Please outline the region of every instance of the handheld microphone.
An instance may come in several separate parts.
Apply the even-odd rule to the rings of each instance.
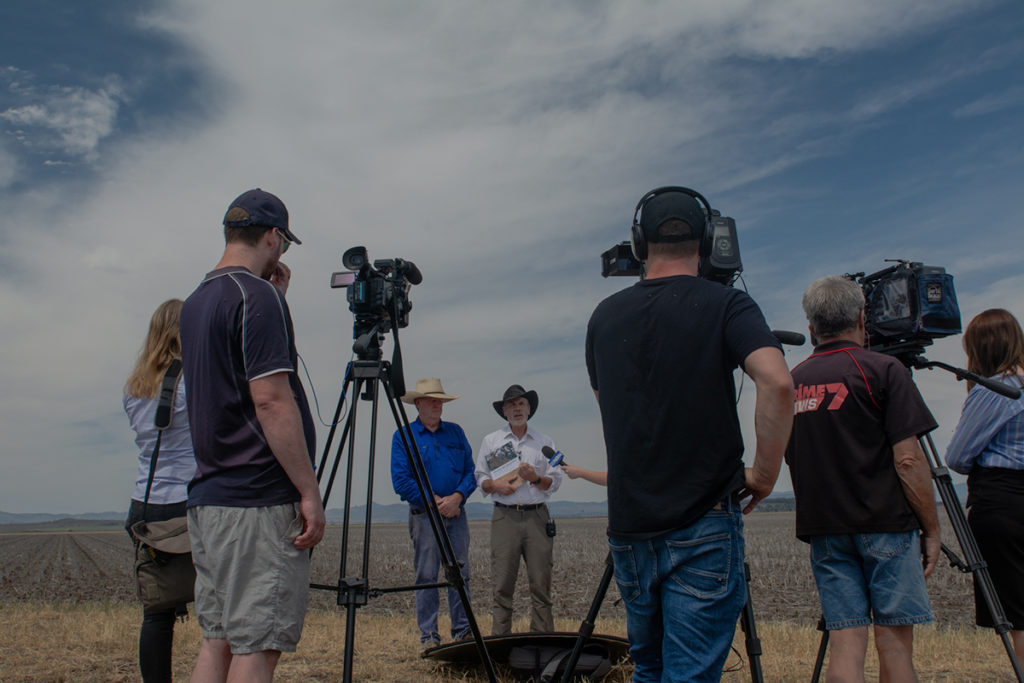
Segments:
[[[542,447],[542,453],[548,460],[549,466],[556,467],[563,464],[567,464],[561,451],[557,451],[546,445]]]
[[[796,332],[781,330],[772,330],[772,334],[781,344],[797,346],[802,346],[806,340],[805,335]]]

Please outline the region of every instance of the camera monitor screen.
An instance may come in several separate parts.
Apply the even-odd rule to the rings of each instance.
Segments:
[[[349,271],[338,272],[332,273],[331,280],[331,288],[337,288],[346,287],[352,284],[355,280],[356,273]]]

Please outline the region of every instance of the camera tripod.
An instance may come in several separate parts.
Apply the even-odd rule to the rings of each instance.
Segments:
[[[570,683],[578,661],[588,640],[593,633],[598,613],[614,574],[614,565],[610,552],[605,559],[605,569],[587,615],[583,620],[572,652],[566,661],[561,683]],[[748,657],[752,683],[764,683],[760,660],[762,653],[760,640],[757,635],[750,586],[750,573],[748,564],[744,561],[743,568],[747,591],[747,598],[740,616],[740,624],[745,636],[745,647]]]
[[[1018,683],[1024,683],[1024,673],[1014,651],[1010,633],[1011,627],[996,593],[987,565],[980,552],[953,485],[951,475],[939,456],[930,434],[925,434],[919,441],[929,466],[932,477],[964,556],[964,561],[944,544],[940,547],[952,566],[964,573],[971,572],[993,619],[994,629],[1001,639]],[[921,369],[941,368],[955,375],[958,380],[968,379],[987,388],[1010,398],[1017,398],[1020,394],[1019,390],[994,382],[963,369],[940,362],[927,360],[922,354],[923,346],[913,344],[891,351],[883,351],[900,359],[908,368]],[[829,639],[823,618],[817,625],[822,634],[811,683],[819,680]]]
[[[375,328],[358,339],[354,347],[359,359],[349,362],[342,390],[317,474],[319,482],[323,475],[346,396],[351,392],[353,396],[323,497],[325,511],[346,443],[348,444],[338,585],[310,584],[311,588],[337,592],[337,605],[346,607],[346,623],[343,670],[343,681],[352,681],[355,622],[357,608],[367,604],[369,598],[395,592],[454,587],[459,595],[481,658],[491,682],[496,683],[496,674],[482,635],[475,619],[456,555],[446,530],[406,413],[395,393],[404,394],[400,352],[397,338],[393,365],[381,360],[380,345],[381,333]],[[402,442],[421,499],[440,553],[446,581],[441,583],[382,588],[370,588],[368,578],[373,483],[379,399],[382,388]],[[347,567],[357,407],[360,397],[372,402],[369,450],[369,472],[367,485],[361,569],[358,576],[346,575]]]

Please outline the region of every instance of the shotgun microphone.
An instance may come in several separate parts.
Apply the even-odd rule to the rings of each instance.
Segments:
[[[781,330],[773,330],[772,333],[779,342],[786,345],[800,346],[804,344],[806,340],[805,335],[796,332]]]

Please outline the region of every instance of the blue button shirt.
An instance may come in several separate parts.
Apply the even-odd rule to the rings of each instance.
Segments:
[[[969,393],[964,405],[960,421],[946,452],[946,461],[950,468],[962,474],[968,474],[974,466],[1020,470],[1024,469],[1024,394],[1017,399],[1010,399],[976,384]],[[996,376],[989,378],[1013,386],[1024,386],[1024,378],[1012,376]]]
[[[462,428],[456,423],[441,421],[436,431],[430,432],[418,417],[410,424],[431,486],[436,495],[444,497],[457,491],[463,494],[463,504],[475,489],[473,453]],[[392,444],[391,472],[394,491],[413,507],[422,509],[424,505],[419,493],[403,444],[400,431],[396,430]]]

